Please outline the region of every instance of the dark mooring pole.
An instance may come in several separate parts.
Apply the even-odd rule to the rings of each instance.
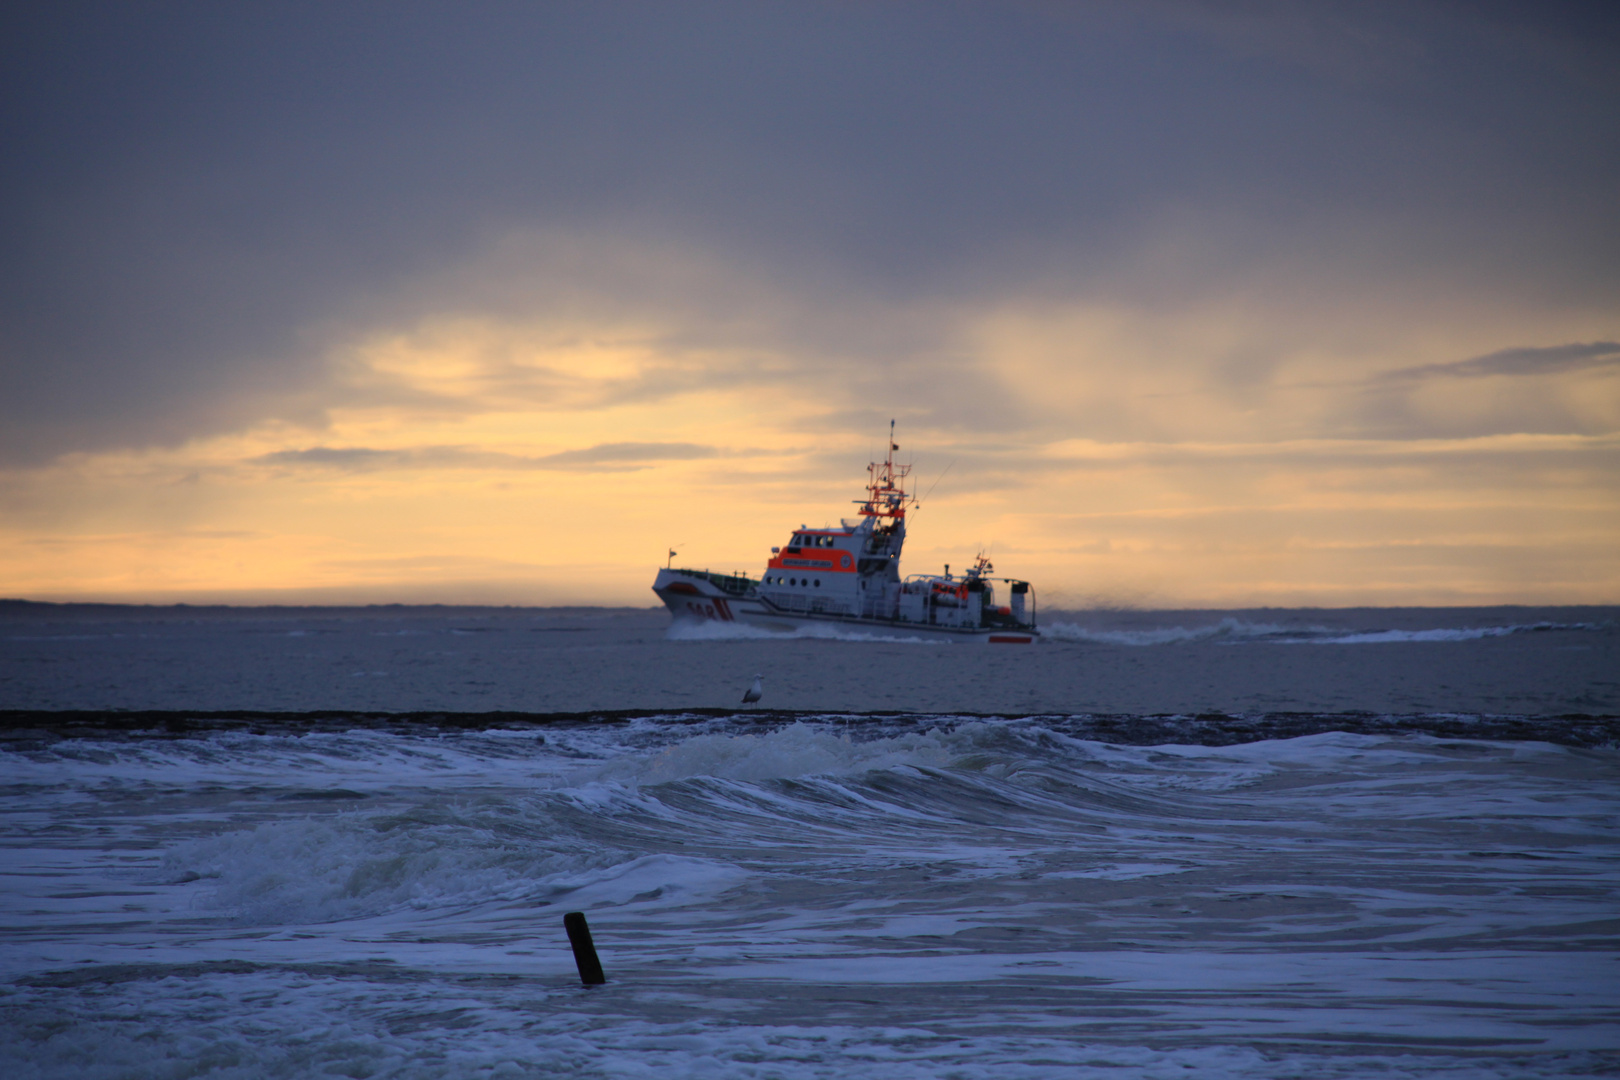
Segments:
[[[594,946],[585,916],[582,912],[565,913],[564,923],[582,983],[586,985],[597,985],[605,983],[606,979]]]

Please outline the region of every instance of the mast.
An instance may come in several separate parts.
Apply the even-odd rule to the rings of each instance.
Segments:
[[[894,457],[899,448],[894,439],[895,421],[891,418],[887,452],[884,461],[868,463],[869,478],[866,500],[856,500],[861,516],[879,519],[873,524],[883,532],[903,531],[906,508],[912,500],[905,488],[905,482],[911,470],[911,464],[896,464]]]
[[[869,463],[865,500],[855,500],[860,514],[858,534],[864,534],[857,557],[857,567],[862,593],[862,614],[869,617],[893,618],[900,588],[899,561],[906,534],[906,512],[914,500],[905,487],[912,466],[895,462],[895,454],[900,449],[894,438],[894,422],[891,418],[887,449],[883,461]]]

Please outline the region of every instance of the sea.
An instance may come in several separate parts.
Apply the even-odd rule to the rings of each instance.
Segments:
[[[677,626],[655,609],[131,607],[0,602],[0,1076],[23,1078],[342,1077],[1161,1078],[1620,1076],[1620,610],[1613,607],[1044,612],[1034,646],[937,644],[894,635],[766,636],[733,626]],[[585,914],[607,982],[583,985],[563,922]],[[740,702],[757,674],[764,699]]]

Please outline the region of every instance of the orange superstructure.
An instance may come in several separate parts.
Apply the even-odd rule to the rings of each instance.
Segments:
[[[897,465],[893,456],[900,448],[894,441],[894,423],[892,419],[885,461],[869,463],[868,498],[856,501],[862,516],[888,518],[895,522],[903,522],[908,502],[914,501],[904,489],[904,480],[909,476],[911,464]]]

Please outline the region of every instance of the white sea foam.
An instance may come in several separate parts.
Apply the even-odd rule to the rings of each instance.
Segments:
[[[783,639],[789,635],[771,631],[745,623],[677,618],[673,620],[665,632],[665,637],[672,641],[730,641]]]
[[[1040,628],[1041,637],[1057,641],[1073,641],[1132,646],[1170,645],[1204,641],[1235,643],[1312,644],[1378,644],[1470,641],[1526,633],[1550,631],[1580,631],[1600,629],[1592,624],[1535,623],[1411,630],[1397,629],[1375,629],[1349,632],[1320,625],[1304,626],[1248,621],[1229,616],[1209,625],[1188,628],[1180,626],[1133,629],[1098,629],[1060,620]]]
[[[750,718],[652,718],[523,732],[367,731],[63,742],[0,753],[5,999],[0,1064],[21,1077],[348,1075],[844,1077],[1509,1076],[1604,1072],[1620,1036],[1609,1005],[1616,951],[1600,930],[1619,895],[1620,751],[1337,732],[1229,746],[1108,744],[1077,737],[1059,721],[807,720],[769,728]],[[587,911],[610,983],[587,992],[578,985],[560,919],[569,910]]]
[[[1138,629],[1092,629],[1075,623],[1059,621],[1042,626],[1039,631],[1043,638],[1062,641],[1081,641],[1133,646],[1162,645],[1216,639],[1240,641],[1272,638],[1297,631],[1277,624],[1253,623],[1231,617],[1207,626],[1187,628],[1181,626]]]
[[[331,633],[314,620],[162,623],[156,632],[6,642],[7,703],[15,707],[176,708],[174,732],[86,738],[77,722],[0,741],[0,1068],[18,1077],[502,1076],[937,1077],[1512,1077],[1614,1073],[1620,1033],[1611,1005],[1619,947],[1607,929],[1620,894],[1620,750],[1593,744],[1603,723],[1487,717],[1492,710],[1613,712],[1614,621],[1500,611],[1130,615],[1072,620],[1154,649],[894,650],[778,644],[709,648],[667,644],[663,611],[596,620],[580,634],[529,633],[531,615],[489,621],[510,632],[454,635],[463,618],[422,619],[418,636],[377,635],[400,621],[360,618]],[[668,713],[561,718],[521,730],[469,730],[480,710],[642,709],[649,700]],[[586,911],[610,982],[580,987],[560,916]],[[330,714],[248,719],[208,732],[208,707],[362,709],[347,731]],[[768,702],[818,714],[726,713],[754,671],[767,671]],[[1212,647],[1338,641],[1355,646],[1318,653]],[[1024,720],[963,720],[928,709],[1012,713]],[[461,711],[450,723],[374,712]],[[906,716],[836,715],[838,710],[892,709]],[[1401,713],[1455,711],[1407,724]]]
[[[1308,1076],[1334,1080],[1375,1075],[1393,1080],[1514,1080],[1530,1075],[1601,1075],[1609,1058],[1600,1052],[1447,1057],[1430,1051],[1319,1049],[1307,1045],[1248,1045],[1239,1040],[1212,1043],[1166,1039],[1150,1045],[1121,1044],[1084,1016],[1026,1031],[1010,1031],[1004,1004],[988,1003],[985,1019],[950,1031],[926,1022],[870,1022],[855,1017],[775,1023],[750,1022],[756,1001],[716,999],[714,1015],[651,1024],[637,1014],[653,1005],[650,995],[625,999],[602,987],[588,999],[576,990],[526,988],[524,999],[506,999],[483,989],[445,998],[446,1012],[437,1019],[405,1002],[391,1012],[364,1008],[385,984],[354,976],[304,978],[298,993],[287,992],[283,980],[270,974],[193,977],[195,999],[143,1006],[153,1022],[141,1030],[113,1015],[66,1007],[57,1017],[37,1016],[49,1038],[22,1046],[0,1047],[0,1060],[12,1076],[116,1080],[132,1076],[253,1080],[268,1076],[383,1076],[401,1078],[573,1076],[646,1078],[699,1077],[733,1080],[881,1077],[887,1080],[1044,1080],[1059,1075],[1080,1080],[1183,1080],[1187,1076],[1268,1080]],[[1344,1014],[1320,1009],[1317,1017],[1329,1027]],[[132,1004],[136,989],[101,995]],[[218,1005],[205,1013],[209,995]]]
[[[686,904],[715,899],[749,878],[749,871],[725,861],[656,853],[605,867],[548,876],[541,884],[548,900],[596,909],[641,904]]]
[[[754,781],[822,775],[848,775],[901,766],[942,768],[955,756],[938,734],[911,734],[891,738],[857,742],[832,726],[798,722],[763,735],[708,734],[695,736],[649,754],[620,756],[596,771],[595,776],[654,785],[699,776]]]
[[[626,857],[621,851],[563,852],[524,849],[498,841],[476,826],[438,821],[401,822],[347,813],[336,818],[280,820],[175,846],[165,857],[165,871],[177,877],[194,874],[202,879],[201,904],[254,924],[306,924],[373,915],[406,905],[424,910],[518,899],[551,874],[575,873],[589,866],[606,867]]]
[[[950,644],[900,632],[878,633],[832,624],[811,623],[800,626],[791,631],[771,631],[740,622],[724,622],[712,620],[674,619],[665,633],[670,641],[701,641],[822,640],[852,642],[882,642],[906,644]]]
[[[1477,640],[1546,628],[1521,626],[1493,626],[1468,628],[1444,628],[1412,631],[1400,630],[1386,630],[1340,635],[1325,635],[1302,640],[1307,643],[1330,644],[1380,644],[1414,642],[1449,642]]]

